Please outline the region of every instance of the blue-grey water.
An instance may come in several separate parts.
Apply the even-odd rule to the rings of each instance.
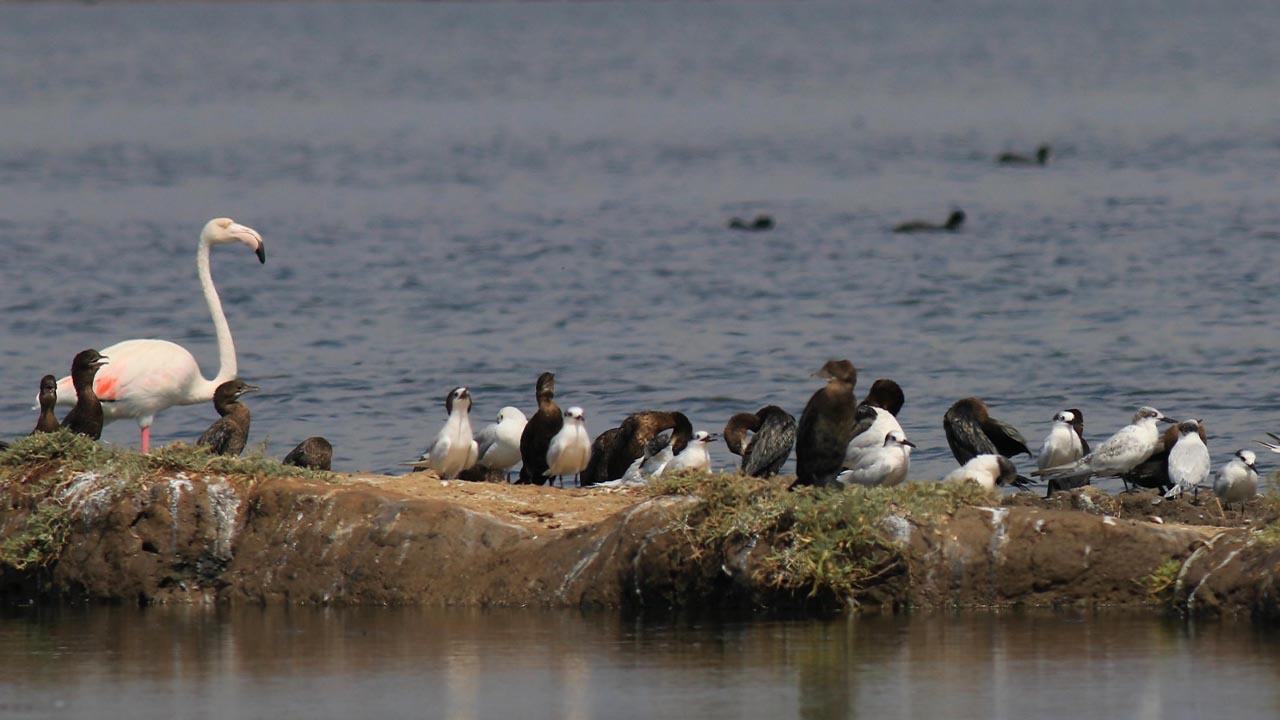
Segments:
[[[57,611],[10,610],[0,620],[0,714],[7,718],[348,718],[637,718],[921,718],[988,719],[1112,717],[1151,720],[1216,717],[1274,718],[1280,710],[1275,678],[1280,669],[1280,647],[1273,636],[1232,622],[1201,628],[1124,615],[990,614],[878,617],[802,622],[642,623],[607,614],[391,609],[245,609],[214,612],[196,608],[102,608]]]

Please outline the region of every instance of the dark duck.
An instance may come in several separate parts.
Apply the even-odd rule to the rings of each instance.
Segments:
[[[729,450],[742,458],[740,467],[742,474],[754,477],[770,477],[778,473],[789,457],[795,442],[797,424],[794,417],[776,405],[768,405],[753,413],[739,413],[732,416],[724,428],[723,437]],[[751,438],[746,437],[748,432],[752,433]]]
[[[960,229],[966,218],[964,210],[954,210],[943,224],[938,224],[927,221],[917,220],[901,223],[893,228],[894,233],[921,233],[954,232]]]
[[[214,454],[239,456],[246,445],[250,427],[250,412],[248,406],[238,401],[240,397],[259,388],[236,379],[220,384],[215,391],[213,399],[214,407],[221,417],[210,426],[197,440],[196,446],[209,446]]]
[[[94,380],[99,367],[108,363],[110,358],[100,355],[95,349],[87,349],[77,354],[73,360],[71,375],[77,398],[75,406],[62,420],[61,427],[96,440],[100,438],[104,423],[102,404],[93,389]]]
[[[857,377],[856,367],[847,360],[829,360],[813,377],[828,379],[826,385],[815,393],[806,404],[797,427],[795,448],[797,464],[797,479],[793,485],[837,486],[835,479],[844,461],[846,447],[853,434],[857,404],[853,394]]]

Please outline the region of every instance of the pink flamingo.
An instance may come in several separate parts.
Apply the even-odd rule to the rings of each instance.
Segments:
[[[200,235],[197,254],[198,276],[216,331],[220,365],[218,374],[212,379],[204,379],[195,359],[187,349],[173,342],[155,339],[136,339],[124,341],[103,349],[102,354],[112,359],[97,375],[93,387],[101,401],[106,423],[123,418],[136,418],[141,430],[141,452],[148,453],[150,428],[156,413],[171,406],[210,402],[218,385],[236,377],[238,369],[235,347],[210,271],[209,248],[213,245],[241,242],[255,251],[261,263],[265,263],[265,250],[262,238],[257,231],[227,218],[218,218],[207,222]],[[58,404],[75,404],[76,397],[70,376],[58,381]]]

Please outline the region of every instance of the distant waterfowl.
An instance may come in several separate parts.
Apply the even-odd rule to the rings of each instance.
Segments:
[[[905,222],[893,227],[893,233],[919,233],[942,232],[953,232],[959,230],[966,218],[965,212],[961,210],[954,210],[943,224],[938,224],[927,221],[919,220]]]
[[[789,457],[795,442],[796,422],[794,417],[776,405],[768,405],[753,413],[738,413],[730,418],[723,431],[723,438],[729,451],[742,457],[740,468],[743,474],[753,477],[770,477],[778,473]],[[750,438],[745,437],[747,432],[753,433]]]
[[[591,440],[586,428],[583,409],[575,406],[564,412],[562,416],[563,421],[561,429],[552,439],[549,445],[546,456],[547,469],[542,472],[547,479],[560,478],[563,487],[563,477],[571,475],[575,476],[585,470],[589,463],[591,447]]]
[[[944,477],[942,482],[975,482],[988,491],[994,491],[997,485],[1015,486],[1019,484],[1019,478],[1016,467],[1011,460],[999,454],[982,454],[969,459],[966,463]]]
[[[249,407],[238,400],[246,393],[260,390],[236,378],[221,384],[214,393],[213,404],[220,417],[197,439],[196,446],[209,446],[214,454],[237,456],[241,454],[247,443],[251,421]]]
[[[909,441],[901,430],[892,430],[885,437],[879,449],[859,453],[854,462],[837,476],[837,481],[841,486],[858,485],[869,487],[897,485],[904,481],[909,474],[910,450],[916,446]]]
[[[128,417],[136,418],[141,429],[141,452],[148,453],[150,430],[155,414],[169,407],[210,401],[221,384],[236,377],[238,371],[235,347],[209,268],[209,249],[211,245],[241,242],[254,250],[261,262],[265,262],[265,251],[262,239],[257,231],[226,218],[219,218],[207,222],[200,235],[197,253],[198,277],[215,327],[220,360],[219,372],[212,380],[205,380],[192,354],[180,345],[165,340],[141,339],[124,341],[103,349],[103,354],[111,358],[111,364],[95,378],[94,391],[103,403],[106,422]],[[58,387],[58,401],[62,404],[73,404],[76,399],[71,378],[61,378]]]
[[[57,396],[57,381],[54,375],[45,375],[40,382],[39,402],[41,411],[36,425],[31,434],[47,433],[56,431],[60,426],[54,412]]]
[[[1168,457],[1179,436],[1179,430],[1177,424],[1171,424],[1162,433],[1151,455],[1132,469],[1120,475],[1127,487],[1137,487],[1160,490],[1162,494],[1174,485],[1169,478],[1168,467]],[[1208,444],[1205,424],[1201,421],[1198,425],[1198,433],[1202,441]]]
[[[478,447],[473,437],[469,416],[472,400],[467,387],[456,387],[446,395],[445,402],[448,418],[431,445],[418,461],[410,464],[419,469],[430,468],[435,470],[441,479],[455,479],[460,472],[475,465],[478,455]]]
[[[548,468],[547,453],[552,440],[563,426],[563,413],[554,401],[555,377],[552,372],[544,372],[539,377],[534,388],[539,408],[528,421],[521,435],[520,450],[522,465],[519,478],[520,484],[546,484],[546,472]]]
[[[1016,428],[991,416],[987,405],[979,398],[971,397],[956,401],[944,414],[943,425],[948,444],[957,462],[963,465],[977,455],[996,454],[1011,458],[1020,454],[1032,455],[1023,436]]]
[[[95,376],[101,366],[109,364],[110,358],[93,349],[87,349],[77,354],[73,360],[71,376],[76,399],[75,405],[62,421],[60,427],[96,440],[100,438],[104,423],[104,413],[102,405],[95,392]]]
[[[332,449],[331,443],[323,437],[313,436],[300,443],[288,454],[283,459],[283,464],[316,470],[331,471]]]
[[[829,486],[833,484],[844,460],[846,448],[854,430],[856,404],[853,393],[856,385],[857,373],[853,364],[847,360],[830,360],[812,377],[825,378],[829,381],[810,398],[803,411],[797,428],[796,439],[797,477],[795,485]]]
[[[756,232],[770,230],[774,228],[774,221],[772,217],[766,214],[759,214],[749,222],[737,217],[731,218],[727,225],[731,229]]]
[[[1122,428],[1087,455],[1069,465],[1039,470],[1034,473],[1054,483],[1058,488],[1069,489],[1088,484],[1090,477],[1120,476],[1133,469],[1150,457],[1161,439],[1156,425],[1158,421],[1173,422],[1156,409],[1144,406],[1136,412],[1130,424]]]
[[[1192,492],[1194,498],[1198,500],[1198,488],[1208,479],[1211,469],[1211,460],[1206,444],[1200,437],[1198,420],[1190,419],[1177,424],[1179,436],[1168,455],[1168,473],[1172,486],[1165,494],[1166,498],[1178,497],[1187,492]]]
[[[1051,148],[1047,145],[1039,145],[1036,151],[1034,157],[1011,152],[1006,152],[999,155],[996,161],[1001,164],[1018,165],[1046,165],[1051,155]]]
[[[1213,485],[1214,492],[1223,505],[1228,506],[1233,503],[1239,504],[1243,515],[1243,506],[1257,494],[1258,486],[1258,474],[1256,468],[1256,455],[1251,451],[1242,449],[1237,451],[1231,460],[1219,470]]]
[[[635,460],[643,457],[647,445],[662,432],[675,428],[677,412],[649,410],[631,414],[625,418],[619,427],[609,429],[599,435],[592,444],[590,462],[581,475],[580,484],[587,486],[621,479]]]
[[[517,407],[505,406],[497,413],[496,422],[484,427],[475,437],[478,448],[477,466],[506,473],[520,461],[520,439],[527,422],[526,416]]]

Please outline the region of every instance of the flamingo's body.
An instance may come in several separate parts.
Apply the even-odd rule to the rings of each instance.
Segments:
[[[93,387],[102,404],[105,423],[124,418],[136,418],[141,430],[141,449],[144,454],[149,450],[149,430],[156,413],[171,406],[196,404],[210,401],[218,385],[236,377],[238,370],[235,347],[209,268],[209,249],[211,245],[241,242],[253,249],[261,262],[265,263],[265,248],[260,234],[255,230],[226,218],[218,218],[208,222],[200,234],[197,256],[197,268],[201,286],[215,326],[220,362],[219,373],[212,379],[205,379],[195,359],[187,349],[173,342],[155,339],[137,339],[120,342],[100,351],[112,361],[98,373]],[[69,375],[58,381],[58,404],[74,404],[77,398]]]

